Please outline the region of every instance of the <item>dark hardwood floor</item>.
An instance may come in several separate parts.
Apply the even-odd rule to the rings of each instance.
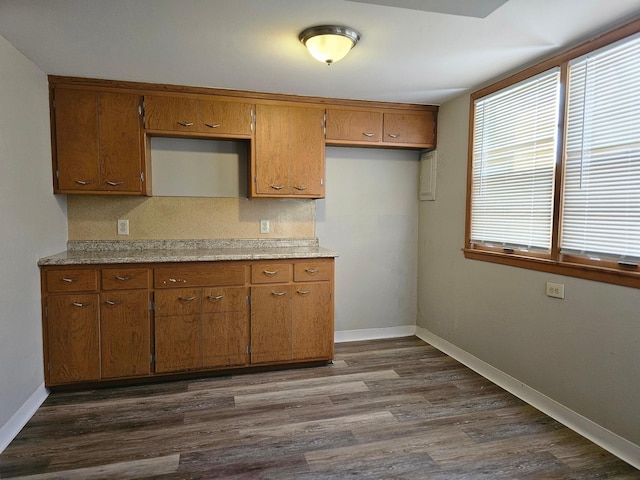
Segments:
[[[640,479],[639,471],[526,404],[415,337],[397,339],[337,344],[335,365],[78,392],[53,393],[7,449],[0,456],[0,478],[61,479],[297,479],[424,479],[443,480],[466,479]]]

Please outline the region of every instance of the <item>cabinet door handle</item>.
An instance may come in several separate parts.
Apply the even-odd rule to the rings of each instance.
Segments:
[[[196,299],[196,296],[191,296],[193,297],[179,297],[179,300],[182,301],[186,302],[190,302]]]
[[[306,269],[305,272],[309,274],[315,274],[319,272],[319,270],[317,269]]]
[[[221,295],[215,296],[210,295],[206,297],[209,298],[207,299],[214,301],[220,300],[225,297],[223,296],[225,295]]]
[[[86,307],[90,305],[90,302],[83,303],[81,302],[73,302],[73,305],[77,307],[82,308]]]
[[[92,183],[91,181],[75,180],[76,183],[82,185],[88,185]]]
[[[105,303],[112,306],[117,305],[119,305],[123,303],[120,301],[114,301],[106,300]]]
[[[373,137],[374,135],[374,133],[367,132],[363,132],[363,135],[367,137]]]
[[[218,123],[214,124],[205,123],[205,127],[206,126],[210,128],[216,128],[220,127],[221,124]]]
[[[302,185],[300,186],[294,186],[295,189],[301,191],[306,190],[307,188],[306,186]]]
[[[280,297],[285,295],[287,293],[285,292],[272,292],[272,295],[275,296],[276,296]]]
[[[268,276],[272,276],[276,274],[277,272],[278,271],[273,271],[263,270],[263,274],[267,275]]]
[[[185,127],[189,127],[194,125],[194,123],[192,122],[184,122],[178,121],[177,123],[182,126]]]
[[[122,181],[107,181],[106,183],[111,186],[118,186],[124,184],[124,182]]]
[[[128,276],[124,277],[116,275],[116,277],[115,275],[116,280],[121,281],[123,282],[128,281],[132,279],[132,277]]]
[[[311,291],[299,290],[297,290],[297,293],[302,296],[305,296],[311,293]]]
[[[284,188],[284,186],[282,185],[270,185],[271,188],[276,190],[280,190]]]
[[[394,138],[394,139],[399,137],[399,134],[388,134],[389,137]]]
[[[69,283],[73,283],[78,281],[80,279],[76,278],[71,278],[63,277],[62,276],[61,281]]]

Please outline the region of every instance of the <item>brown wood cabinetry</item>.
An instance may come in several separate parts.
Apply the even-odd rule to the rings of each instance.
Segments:
[[[53,91],[54,145],[54,193],[99,193],[142,194],[146,192],[145,176],[142,159],[141,138],[141,97],[137,94],[108,92],[58,87]]]
[[[145,113],[145,128],[151,131],[163,132],[204,133],[210,136],[222,135],[229,137],[251,137],[253,133],[253,111],[254,107],[251,103],[216,100],[210,98],[178,96],[145,95],[144,101]]]
[[[410,109],[393,111],[381,109],[369,109],[357,110],[346,108],[327,108],[326,144],[336,145],[417,148],[435,148],[436,110]]]
[[[333,260],[318,260],[314,262],[277,263],[252,264],[252,284],[265,284],[251,287],[251,363],[269,363],[274,362],[331,359],[333,355]]]
[[[45,384],[49,386],[114,381],[195,371],[208,371],[255,365],[331,361],[333,353],[333,257],[303,260],[228,261],[161,264],[74,266],[44,266],[41,270],[45,369]]]
[[[325,151],[324,146],[324,109],[309,107],[295,107],[284,105],[269,105],[257,104],[256,120],[255,157],[252,162],[252,196],[324,198]]]
[[[329,141],[333,140],[357,142],[380,142],[382,137],[382,113],[375,111],[364,111],[340,109],[327,109],[326,139]]]

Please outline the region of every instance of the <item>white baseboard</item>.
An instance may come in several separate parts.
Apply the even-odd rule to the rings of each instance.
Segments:
[[[368,340],[403,337],[416,335],[416,325],[406,326],[366,329],[338,331],[334,332],[334,342],[338,343]]]
[[[46,399],[49,394],[43,383],[36,390],[10,419],[7,423],[0,427],[0,453],[2,453],[34,414]]]
[[[416,326],[416,336],[475,371],[484,377],[571,429],[605,449],[636,468],[640,469],[640,447],[588,419],[485,362],[423,328]]]

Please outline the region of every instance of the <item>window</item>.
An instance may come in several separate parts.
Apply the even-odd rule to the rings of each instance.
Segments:
[[[640,109],[640,20],[473,94],[471,109],[471,145],[469,159],[468,203],[465,248],[465,257],[621,284],[640,288]]]

